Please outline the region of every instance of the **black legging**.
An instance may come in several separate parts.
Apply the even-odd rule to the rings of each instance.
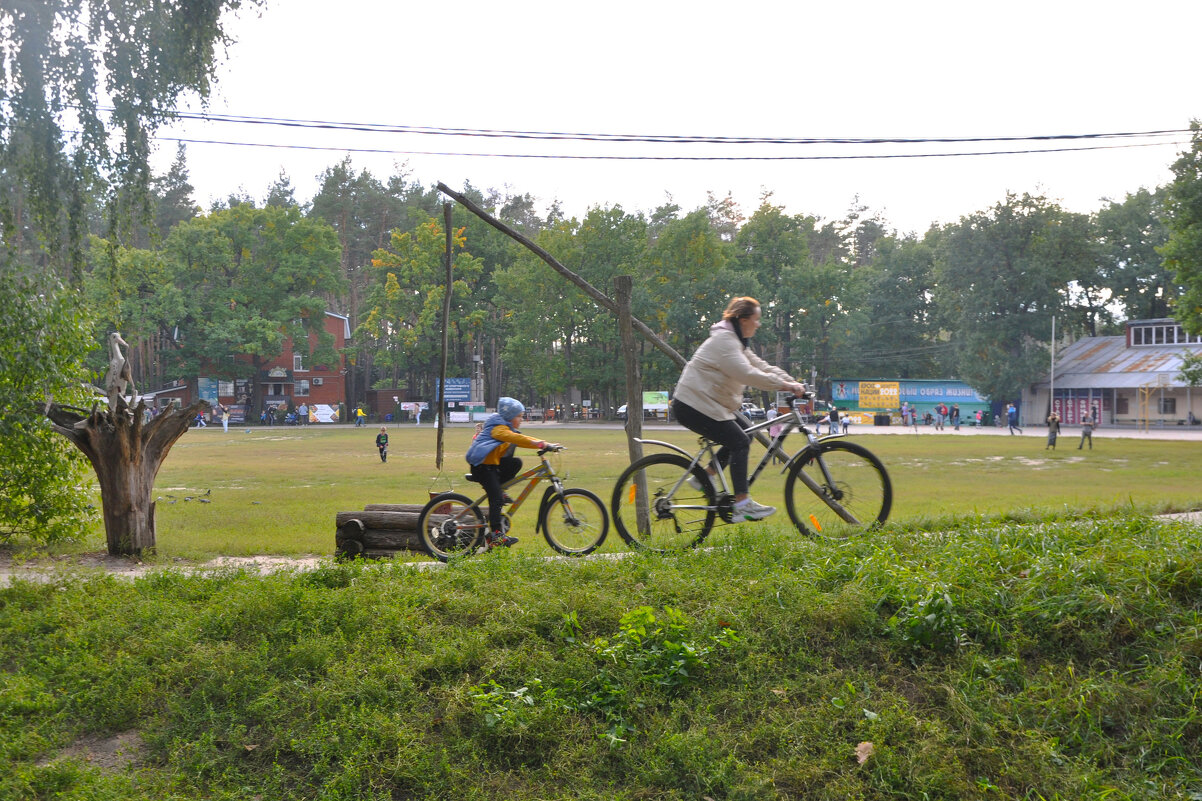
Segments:
[[[472,477],[483,486],[487,494],[489,502],[489,518],[490,532],[501,532],[501,525],[503,498],[504,493],[502,487],[504,483],[510,480],[520,472],[522,465],[521,460],[515,457],[501,457],[499,465],[472,465],[471,470]]]
[[[672,400],[672,411],[678,422],[690,430],[711,440],[721,446],[715,455],[720,469],[729,463],[731,479],[735,495],[745,495],[749,491],[747,474],[750,445],[750,439],[737,419],[727,420],[715,420],[678,400]]]

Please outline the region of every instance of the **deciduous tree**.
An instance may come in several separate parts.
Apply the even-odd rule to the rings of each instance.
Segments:
[[[1172,167],[1175,179],[1168,185],[1168,216],[1169,238],[1162,250],[1167,266],[1174,271],[1175,281],[1184,290],[1176,303],[1175,316],[1190,333],[1202,333],[1202,127],[1196,119],[1191,124],[1192,140],[1190,150],[1182,154]]]

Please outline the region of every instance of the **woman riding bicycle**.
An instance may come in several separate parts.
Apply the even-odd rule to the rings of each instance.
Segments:
[[[769,364],[752,352],[748,344],[761,324],[761,306],[755,298],[737,297],[730,301],[720,322],[711,327],[709,338],[699,347],[685,367],[677,385],[671,409],[677,420],[688,429],[720,445],[716,458],[718,465],[708,465],[707,470],[711,476],[728,463],[734,492],[734,520],[761,520],[774,513],[776,508],[759,504],[750,498],[747,477],[750,439],[733,412],[741,408],[745,385],[769,391],[786,390],[798,394],[804,393],[805,387],[783,370]]]

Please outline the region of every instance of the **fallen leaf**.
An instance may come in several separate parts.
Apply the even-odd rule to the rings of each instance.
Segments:
[[[873,743],[869,741],[865,741],[858,744],[855,751],[858,764],[864,764],[874,752],[874,747]]]
[[[244,746],[244,747],[247,752],[252,751],[260,747],[256,744],[248,744]]]
[[[787,691],[784,689],[777,689],[773,688],[775,689],[771,689],[771,692],[781,697],[787,696]]]

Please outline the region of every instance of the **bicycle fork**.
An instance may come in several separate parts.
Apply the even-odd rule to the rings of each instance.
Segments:
[[[807,460],[803,458],[799,459],[796,464],[796,470],[797,478],[804,484],[838,516],[845,522],[852,525],[860,526],[860,521],[841,504],[843,493],[837,487],[820,453],[815,452],[812,458],[818,465],[823,477],[824,484],[819,484],[802,469]]]

